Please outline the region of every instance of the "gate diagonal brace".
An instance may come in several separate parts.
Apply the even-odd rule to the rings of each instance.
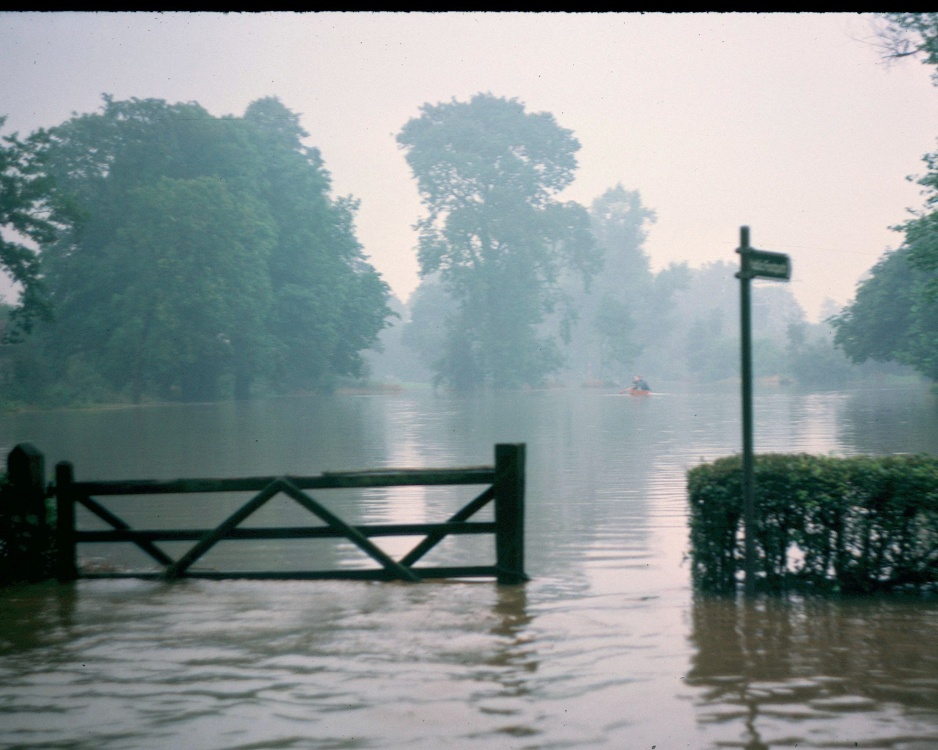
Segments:
[[[281,492],[287,495],[347,538],[396,577],[404,581],[417,582],[422,579],[412,571],[391,558],[356,529],[328,510],[301,490],[287,478],[282,477],[272,481],[260,492],[208,533],[177,561],[167,568],[163,577],[168,580],[174,580],[184,575],[186,570],[241,523],[258,510],[269,500]]]
[[[281,478],[278,482],[282,491],[333,528],[341,532],[360,549],[378,562],[387,570],[403,581],[420,582],[420,577],[409,568],[397,562],[391,558],[359,531],[331,512],[301,490],[287,478]]]
[[[80,496],[76,498],[78,502],[95,515],[109,524],[118,531],[132,531],[132,527],[112,512],[89,496]],[[132,539],[130,541],[160,564],[165,566],[174,564],[173,559],[157,546],[148,540]]]
[[[430,533],[399,561],[403,566],[411,566],[425,555],[446,537],[446,532],[435,531]],[[447,523],[464,522],[494,498],[494,488],[490,486],[474,499],[446,521]]]
[[[210,531],[183,556],[165,571],[164,576],[165,580],[174,580],[184,575],[187,569],[243,521],[260,508],[269,500],[281,491],[280,480],[274,480],[240,508],[232,514],[217,527]]]

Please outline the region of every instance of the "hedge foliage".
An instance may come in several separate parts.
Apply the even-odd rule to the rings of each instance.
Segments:
[[[754,458],[758,587],[765,590],[803,589],[847,593],[938,589],[938,458],[920,455],[839,458],[804,454],[764,454]],[[744,565],[740,456],[736,455],[692,468],[688,473],[692,577],[696,588],[704,592],[733,592]]]

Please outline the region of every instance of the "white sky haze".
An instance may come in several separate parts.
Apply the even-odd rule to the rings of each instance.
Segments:
[[[922,155],[937,148],[938,90],[930,81],[931,69],[914,59],[885,67],[873,43],[872,16],[852,14],[271,13],[253,14],[169,13],[0,13],[0,44],[5,67],[0,83],[0,115],[7,115],[6,133],[58,125],[73,114],[96,111],[103,95],[200,102],[212,115],[242,114],[250,101],[273,94],[297,114],[332,175],[335,194],[359,198],[358,235],[368,256],[398,296],[405,300],[418,282],[414,225],[421,213],[419,195],[394,136],[424,103],[466,99],[481,91],[520,99],[530,111],[548,111],[582,143],[576,180],[561,197],[587,204],[617,183],[641,192],[644,203],[658,214],[645,247],[656,270],[676,260],[696,265],[721,259],[734,262],[740,224],[750,225],[754,246],[792,255],[792,292],[814,320],[825,298],[847,303],[859,279],[900,236],[888,229],[922,204],[919,188],[905,177],[923,172]]]

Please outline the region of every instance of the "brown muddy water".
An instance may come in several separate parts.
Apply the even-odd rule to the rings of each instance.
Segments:
[[[79,480],[295,474],[382,467],[466,466],[491,463],[494,442],[527,443],[527,569],[532,581],[524,586],[499,587],[489,581],[420,583],[93,580],[15,588],[0,592],[0,748],[613,748],[937,748],[938,734],[938,602],[877,599],[759,599],[751,603],[694,597],[688,582],[685,473],[693,464],[739,451],[739,397],[735,391],[694,394],[675,392],[639,399],[589,389],[455,398],[428,393],[275,399],[254,403],[10,414],[0,417],[0,451],[29,440],[46,453],[48,466],[68,458]],[[756,450],[842,454],[938,452],[938,403],[921,387],[846,393],[756,393]],[[347,517],[373,522],[437,520],[462,503],[464,492],[449,487],[354,491],[331,499]],[[223,543],[204,560],[207,568],[306,566],[313,558],[342,566],[362,565],[345,544],[311,552],[307,543]],[[218,510],[190,501],[113,509],[148,526],[201,525]],[[79,552],[85,563],[120,568],[140,566],[132,551],[89,546]],[[475,547],[457,543],[438,554],[492,562],[491,541]],[[281,521],[297,511],[273,503],[267,512]],[[387,550],[409,549],[410,540],[382,540]]]

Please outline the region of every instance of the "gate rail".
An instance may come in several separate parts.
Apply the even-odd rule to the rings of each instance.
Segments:
[[[57,513],[55,532],[55,576],[62,581],[93,577],[180,578],[346,579],[419,581],[428,578],[465,577],[495,577],[500,584],[516,584],[528,580],[524,572],[524,444],[496,444],[494,466],[450,469],[400,469],[329,473],[313,477],[258,477],[219,479],[76,481],[71,462],[56,464],[55,481],[46,488],[46,496],[55,498]],[[443,523],[349,524],[310,495],[307,490],[432,485],[489,485]],[[191,570],[191,566],[221,540],[310,539],[346,538],[382,566],[378,568],[340,570],[227,572]],[[95,498],[101,497],[224,492],[255,492],[253,496],[213,529],[134,529]],[[86,543],[132,543],[164,567],[161,572],[97,573],[80,571],[77,561],[77,544]],[[448,535],[495,534],[495,563],[491,565],[436,567],[414,565]],[[241,523],[278,494],[285,494],[325,523],[314,526],[238,528]],[[377,537],[420,535],[425,538],[397,561],[370,540]],[[76,505],[80,505],[112,527],[106,530],[80,530],[76,528]],[[163,541],[192,541],[196,543],[175,560],[155,543]],[[494,505],[494,521],[469,521],[471,517],[492,501]],[[18,460],[28,460],[29,452],[20,451]],[[8,460],[13,463],[15,448]]]

